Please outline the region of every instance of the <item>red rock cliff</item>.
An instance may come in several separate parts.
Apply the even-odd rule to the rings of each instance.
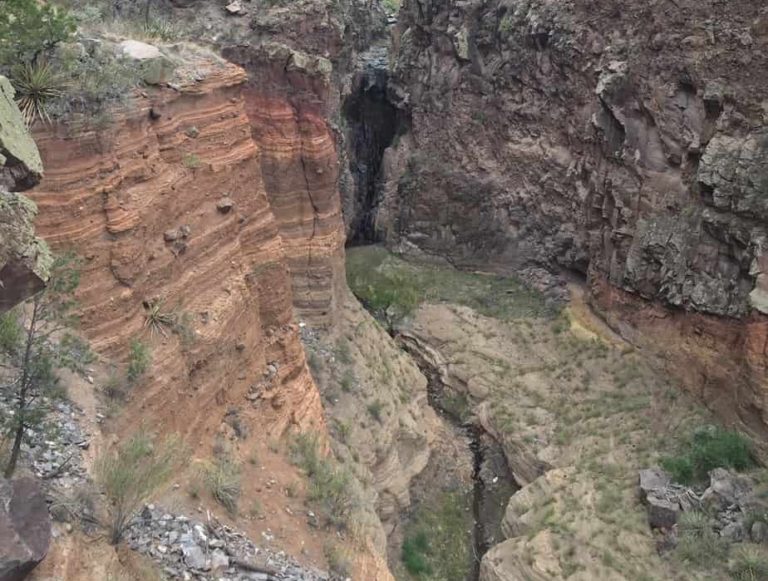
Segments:
[[[185,83],[176,89],[152,89],[117,113],[106,128],[66,127],[38,131],[36,136],[47,172],[44,181],[31,195],[41,208],[37,224],[41,235],[56,249],[72,248],[86,260],[78,297],[81,304],[82,329],[99,355],[125,362],[131,340],[140,339],[151,347],[153,361],[146,382],[131,405],[141,410],[141,417],[162,420],[169,431],[200,435],[215,430],[229,405],[251,406],[245,395],[258,392],[254,412],[267,433],[278,434],[291,424],[307,427],[323,423],[319,397],[306,365],[293,314],[290,276],[291,240],[285,245],[275,215],[286,215],[267,198],[261,160],[264,147],[253,140],[241,87],[247,76],[237,65],[209,62],[202,81]],[[191,337],[153,333],[146,327],[147,305],[154,303],[181,316]],[[225,197],[234,204],[228,212],[216,206]]]

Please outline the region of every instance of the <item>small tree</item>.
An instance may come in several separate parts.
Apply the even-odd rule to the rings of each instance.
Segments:
[[[48,286],[24,305],[0,316],[0,354],[4,361],[3,366],[10,371],[10,382],[0,387],[6,399],[13,402],[14,414],[0,420],[5,439],[12,441],[10,456],[4,470],[4,476],[8,478],[13,475],[17,465],[22,444],[29,429],[43,427],[50,408],[51,401],[59,395],[58,380],[54,371],[62,366],[79,372],[90,361],[91,355],[85,343],[68,332],[77,320],[71,313],[74,306],[73,293],[79,282],[79,274],[74,257],[69,255],[55,259]]]
[[[154,437],[142,429],[112,452],[107,452],[98,459],[95,466],[95,473],[97,481],[103,489],[110,503],[109,539],[111,544],[119,543],[131,519],[150,495],[167,482],[176,471],[185,456],[180,441],[175,437],[170,437],[161,442],[156,442]]]
[[[75,31],[75,21],[66,11],[48,2],[36,0],[0,0],[0,66],[12,66],[29,64],[37,60],[40,55],[52,49],[58,44],[69,39]]]

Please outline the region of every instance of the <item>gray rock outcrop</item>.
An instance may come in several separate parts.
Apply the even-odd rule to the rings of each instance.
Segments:
[[[48,550],[51,536],[51,525],[46,500],[37,482],[31,478],[26,477],[13,480],[0,479],[0,580],[5,581],[20,581],[44,558]]]

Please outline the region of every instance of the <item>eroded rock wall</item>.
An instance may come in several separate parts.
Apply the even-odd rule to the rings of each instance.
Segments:
[[[72,248],[85,260],[79,292],[82,329],[97,353],[115,361],[126,361],[132,340],[142,340],[151,351],[152,361],[144,387],[136,392],[125,421],[149,421],[208,444],[229,406],[252,410],[265,434],[278,435],[290,425],[320,429],[323,423],[321,404],[307,367],[292,311],[291,280],[279,228],[265,191],[258,146],[252,138],[241,86],[247,77],[242,68],[214,59],[194,63],[195,76],[190,75],[174,89],[149,89],[113,115],[106,127],[68,125],[41,129],[35,135],[48,171],[41,185],[30,193],[40,209],[37,225],[42,236],[56,249]],[[147,327],[148,310],[153,303],[183,322],[182,333]]]
[[[440,255],[457,264],[509,270],[540,266],[586,274],[594,291],[594,302],[614,321],[642,329],[637,342],[661,349],[672,369],[685,360],[698,367],[688,383],[718,409],[764,430],[767,408],[764,282],[768,157],[764,86],[768,63],[768,13],[758,2],[654,2],[509,0],[465,3],[448,0],[409,0],[403,5],[395,38],[392,98],[412,113],[412,134],[387,154],[391,170],[384,183],[378,227],[398,247]],[[613,310],[621,294],[622,309]]]

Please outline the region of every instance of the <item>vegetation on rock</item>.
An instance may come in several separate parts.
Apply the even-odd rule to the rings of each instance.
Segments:
[[[668,471],[677,482],[689,484],[705,480],[709,472],[715,468],[723,467],[738,470],[745,470],[754,464],[750,440],[740,433],[715,426],[705,426],[694,431],[692,435],[687,439],[677,455],[662,458],[662,466]]]
[[[521,316],[551,316],[557,313],[557,308],[546,301],[541,294],[529,289],[520,281],[514,278],[460,271],[450,267],[411,263],[390,254],[383,247],[370,246],[347,249],[347,280],[352,291],[376,317],[392,325],[412,313],[419,304],[427,302],[440,303],[452,303],[469,306],[484,315],[504,320]]]
[[[46,417],[53,402],[62,395],[56,370],[62,367],[81,372],[92,356],[86,344],[70,332],[78,321],[71,311],[75,305],[73,294],[79,283],[79,273],[76,259],[71,255],[64,255],[55,260],[47,288],[37,294],[23,306],[0,315],[0,354],[11,373],[10,380],[2,387],[4,394],[13,404],[14,414],[0,419],[4,442],[10,445],[9,456],[4,468],[5,477],[12,476],[17,466],[22,446],[28,430],[46,429]]]
[[[97,459],[94,470],[97,483],[101,486],[109,502],[109,541],[113,544],[119,543],[132,519],[143,503],[175,473],[185,456],[184,450],[178,438],[170,436],[163,440],[159,440],[142,428],[128,440],[118,446],[116,450],[107,452]]]

